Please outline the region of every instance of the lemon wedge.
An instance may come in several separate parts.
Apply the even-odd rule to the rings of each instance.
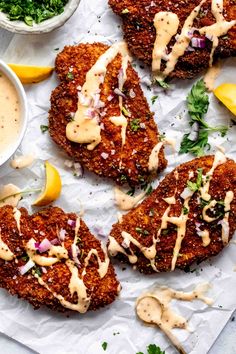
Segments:
[[[234,115],[236,115],[236,84],[226,83],[219,85],[214,91],[213,91],[215,95]]]
[[[54,69],[53,67],[43,66],[29,66],[17,64],[8,64],[8,65],[15,73],[23,84],[30,84],[37,83],[46,79],[50,76]]]
[[[56,200],[60,195],[61,191],[61,187],[62,187],[60,175],[56,168],[47,161],[46,161],[45,165],[46,179],[44,190],[34,202],[33,205],[36,206],[45,206]]]

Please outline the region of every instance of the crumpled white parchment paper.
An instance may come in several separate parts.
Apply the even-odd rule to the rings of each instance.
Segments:
[[[1,314],[0,331],[40,353],[47,354],[95,354],[105,353],[101,345],[105,340],[108,344],[106,353],[119,354],[134,354],[139,351],[145,352],[147,344],[155,343],[168,353],[175,352],[159,329],[146,326],[136,319],[134,307],[137,296],[155,283],[159,285],[166,285],[181,290],[189,291],[197,284],[208,281],[212,284],[212,288],[207,295],[215,300],[212,308],[199,301],[191,302],[173,302],[173,308],[189,320],[190,332],[182,330],[174,330],[187,352],[193,354],[206,353],[209,349],[226,323],[236,306],[235,292],[236,288],[236,274],[233,269],[236,262],[236,245],[230,244],[220,255],[199,265],[193,273],[176,272],[167,274],[157,274],[146,277],[126,266],[115,263],[117,274],[123,288],[119,297],[113,304],[104,309],[83,315],[73,314],[69,317],[44,309],[34,311],[28,303],[11,296],[3,290],[0,291],[0,308]],[[99,230],[108,235],[111,225],[117,221],[117,210],[114,205],[113,182],[99,178],[86,171],[82,178],[74,177],[71,171],[63,165],[67,156],[50,140],[48,133],[42,134],[40,130],[40,124],[47,125],[47,115],[51,90],[58,84],[55,76],[37,85],[26,86],[29,108],[29,122],[27,132],[18,153],[34,153],[37,159],[31,167],[23,170],[11,170],[9,162],[0,168],[1,184],[14,183],[23,189],[42,187],[44,180],[43,162],[47,159],[57,167],[62,177],[63,185],[62,195],[55,204],[67,211],[79,212],[82,208],[86,209],[84,219],[94,235]],[[108,6],[106,0],[82,0],[78,9],[71,19],[60,29],[50,34],[30,36],[14,36],[4,56],[7,62],[44,65],[52,65],[58,50],[69,44],[100,41],[110,44],[122,38],[121,24]],[[143,84],[143,88],[151,108],[155,113],[160,133],[165,132],[168,138],[177,139],[177,151],[184,132],[189,132],[188,118],[185,105],[186,96],[194,81],[173,82],[173,89],[166,94],[156,88],[150,92],[146,86],[150,76],[149,69],[141,68],[138,62],[137,69]],[[230,120],[234,117],[211,96],[211,103],[206,120],[211,124],[231,124],[227,138],[221,138],[217,133],[211,136],[210,141],[212,148],[211,152],[215,152],[217,144],[225,147],[227,156],[236,157],[234,142],[236,133],[236,128]],[[236,82],[234,58],[225,62],[216,84],[223,82]],[[175,154],[167,146],[166,153],[169,165],[160,178],[170,171],[178,164],[193,158],[192,156]],[[31,210],[31,202],[35,196],[26,196],[19,204]],[[158,98],[153,106],[150,98],[158,92]]]

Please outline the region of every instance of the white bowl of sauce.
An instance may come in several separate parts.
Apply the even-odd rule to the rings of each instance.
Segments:
[[[23,138],[26,129],[28,113],[27,108],[27,101],[25,92],[23,87],[20,81],[13,71],[0,59],[0,165],[7,161],[14,153],[19,146]]]

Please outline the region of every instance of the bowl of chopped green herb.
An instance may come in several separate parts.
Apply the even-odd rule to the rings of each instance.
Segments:
[[[77,8],[81,0],[10,0],[6,1],[0,0],[0,27],[12,32],[24,34],[38,34],[50,32],[55,29],[63,25],[72,15]]]

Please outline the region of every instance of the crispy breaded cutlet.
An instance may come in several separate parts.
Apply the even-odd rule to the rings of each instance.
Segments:
[[[78,96],[78,88],[81,88],[85,82],[87,73],[105,51],[109,48],[106,44],[96,43],[93,44],[83,44],[65,47],[63,51],[57,56],[55,68],[61,83],[52,93],[51,98],[51,108],[49,114],[49,131],[52,138],[59,146],[65,150],[67,154],[91,171],[98,175],[111,178],[119,184],[127,182],[131,185],[136,185],[149,179],[151,174],[148,168],[148,160],[152,150],[159,140],[157,127],[154,120],[140,86],[138,76],[129,62],[127,70],[127,79],[124,84],[123,91],[126,98],[123,99],[125,107],[129,110],[130,116],[126,117],[128,122],[125,145],[122,147],[121,131],[121,127],[114,124],[110,121],[110,117],[116,116],[120,116],[119,100],[119,96],[113,92],[118,86],[118,81],[119,71],[121,67],[121,56],[119,53],[112,62],[108,65],[104,83],[100,84],[100,98],[105,104],[101,111],[100,119],[101,131],[101,142],[92,150],[87,150],[87,145],[73,142],[67,139],[66,134],[66,126],[71,120],[71,114],[77,110]],[[159,165],[156,172],[159,172],[165,168],[166,162],[162,148],[159,154]]]
[[[109,0],[109,4],[114,12],[121,17],[123,24],[124,37],[128,44],[130,51],[138,58],[150,66],[152,62],[152,54],[156,37],[156,31],[154,25],[154,18],[157,13],[167,11],[172,12],[178,16],[180,21],[178,33],[180,33],[185,21],[193,9],[200,4],[201,0],[121,0]],[[211,38],[205,38],[205,48],[195,48],[187,51],[180,57],[174,70],[170,73],[169,77],[173,78],[190,79],[194,77],[199,73],[208,68],[212,46]],[[229,30],[227,34],[219,38],[219,43],[214,53],[214,61],[236,55],[236,25]],[[199,14],[193,24],[193,28],[197,29],[214,24],[216,21],[211,11],[211,0],[207,0],[202,6]],[[224,0],[224,16],[227,21],[236,20],[236,4],[234,0]],[[170,53],[177,37],[171,39],[171,41],[168,46],[166,54]],[[203,38],[196,29],[193,37]],[[164,71],[165,63],[162,59],[162,69]]]
[[[78,230],[78,242],[77,267],[75,264],[71,247],[75,236],[75,223],[78,217],[72,213],[65,214],[61,209],[56,207],[48,208],[30,216],[25,208],[20,208],[20,232],[13,214],[15,210],[10,206],[5,206],[0,208],[0,249],[6,245],[14,255],[13,260],[5,261],[2,256],[0,250],[0,287],[4,288],[12,294],[17,296],[30,302],[36,309],[42,306],[46,306],[50,308],[61,312],[74,310],[61,304],[59,300],[53,295],[55,293],[62,297],[70,303],[75,304],[79,301],[76,291],[72,297],[69,287],[72,273],[67,265],[68,259],[63,258],[51,266],[39,266],[35,260],[35,266],[22,276],[20,273],[20,267],[24,266],[29,260],[27,251],[29,239],[33,238],[38,243],[46,239],[55,244],[55,239],[57,242],[57,247],[64,244],[69,256],[69,262],[72,262],[75,272],[78,268],[78,276],[74,281],[79,281],[78,278],[82,279],[87,290],[87,297],[90,298],[88,310],[94,310],[107,305],[113,302],[118,294],[120,285],[116,278],[113,266],[109,264],[106,274],[101,278],[98,272],[99,266],[97,258],[93,253],[85,266],[85,259],[91,250],[96,250],[101,261],[105,262],[105,254],[100,243],[89,231],[84,222],[80,219],[80,226]],[[36,249],[35,253],[41,256],[49,257],[49,250],[41,253]],[[40,284],[34,274],[45,282],[46,286]],[[60,235],[64,237],[64,241],[60,240]],[[86,272],[83,276],[81,272]]]
[[[175,268],[186,269],[194,262],[200,262],[219,253],[232,237],[236,227],[236,163],[229,159],[215,168],[209,189],[210,199],[206,200],[202,198],[199,189],[200,185],[206,187],[210,177],[201,178],[201,170],[204,177],[213,165],[214,156],[207,156],[192,160],[179,166],[165,177],[156,190],[139,205],[123,217],[120,223],[114,224],[110,234],[108,251],[111,255],[116,256],[122,261],[128,262],[128,258],[143,273],[152,273],[156,271],[167,272]],[[174,250],[177,239],[177,232],[182,232],[180,239],[181,247],[176,249],[176,263],[173,268]],[[147,250],[144,257],[145,247],[149,248],[154,244],[155,251],[153,260],[154,268],[147,252],[152,252]],[[168,221],[165,216],[176,217]],[[190,202],[185,201],[190,192]],[[135,239],[130,241],[130,234]],[[156,239],[156,245],[152,240]],[[128,233],[128,239],[126,234],[122,232]],[[193,190],[189,189],[192,185]],[[186,217],[186,223],[183,222]],[[198,186],[198,190],[194,191]]]

